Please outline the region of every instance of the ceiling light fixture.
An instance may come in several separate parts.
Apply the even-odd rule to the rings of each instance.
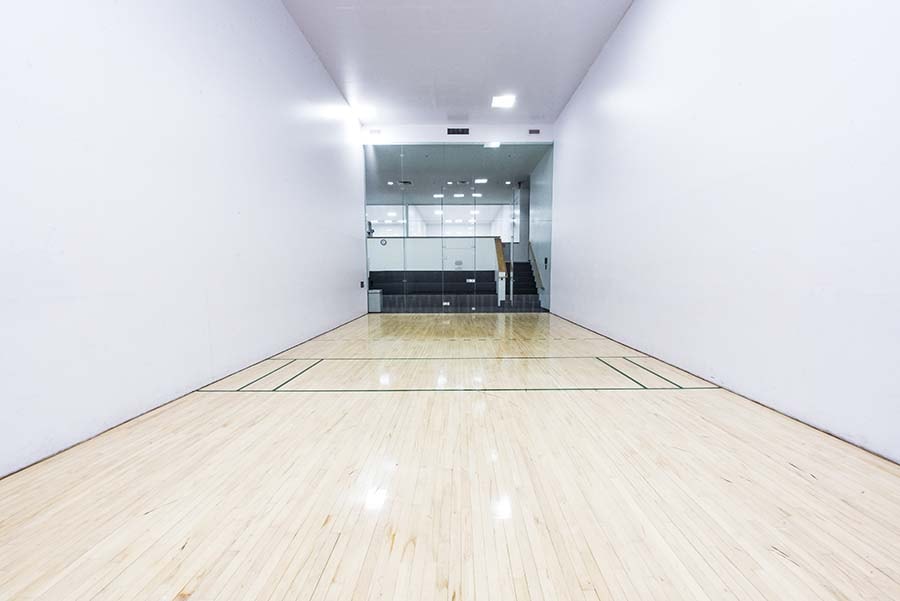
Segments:
[[[438,210],[434,210],[434,214],[437,215],[442,215],[443,213],[443,211],[439,209]]]
[[[435,194],[434,193],[433,198],[442,198],[445,196],[442,194]]]
[[[451,181],[447,181],[447,185],[453,185],[453,182]]]
[[[489,142],[484,144],[484,148],[494,149],[502,147],[500,142]]]
[[[389,217],[396,217],[397,215],[397,213],[395,212],[388,212],[387,215]]]
[[[475,179],[474,182],[476,184],[484,184],[488,183],[488,179],[484,178],[478,178],[480,179]]]
[[[387,185],[392,186],[394,185],[394,181],[389,181],[388,180]]]
[[[463,198],[465,195],[462,193],[457,193],[452,196],[455,198]]]
[[[472,196],[474,198],[481,198],[483,195],[480,193],[473,193]]]
[[[462,219],[457,219],[456,218],[455,223],[462,223]]]
[[[476,215],[480,214],[480,211],[478,210],[474,210],[470,211],[471,216],[472,215]]]
[[[505,94],[503,95],[493,96],[491,104],[492,108],[511,108],[515,106],[516,100],[516,96],[513,94]]]
[[[511,181],[507,181],[506,180],[505,185],[511,185]]]

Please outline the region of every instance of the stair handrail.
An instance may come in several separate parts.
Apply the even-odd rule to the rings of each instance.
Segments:
[[[532,270],[534,274],[536,285],[539,290],[544,290],[541,276],[539,266],[537,262],[532,243],[529,240],[528,244],[529,254],[529,259],[532,266]]]
[[[505,276],[507,272],[506,266],[506,262],[504,256],[501,238],[499,237],[495,237],[495,248],[497,257],[498,273]]]

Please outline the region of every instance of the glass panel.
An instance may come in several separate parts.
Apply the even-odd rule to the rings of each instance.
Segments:
[[[532,172],[531,179],[529,213],[528,211],[529,239],[537,268],[537,277],[539,281],[538,293],[541,307],[548,311],[550,307],[551,258],[552,210],[553,150],[551,146],[543,155]]]
[[[405,229],[407,222],[404,218],[404,212],[406,207],[402,205],[375,205],[367,207],[367,218],[371,226],[372,237],[378,238],[387,237],[396,237],[401,238],[405,236]]]
[[[540,306],[549,307],[550,219],[552,168],[552,147],[545,145],[507,145],[488,149],[478,145],[383,145],[366,147],[366,225],[370,288],[384,290],[383,307],[384,311],[453,311],[540,310]],[[507,268],[508,278],[500,281],[499,266]],[[498,264],[497,240],[501,245],[501,258]]]
[[[471,185],[471,146],[459,145],[448,145],[443,147],[442,192],[443,241],[443,276],[444,290],[442,302],[444,312],[471,312],[474,287],[471,281],[474,268],[475,249],[474,244],[474,227],[469,222],[471,218],[472,202],[469,189]]]
[[[404,233],[405,223],[402,185],[401,150],[400,146],[366,146],[365,151],[366,173],[366,203],[367,271],[369,291],[381,290],[382,311],[397,312],[405,310],[403,274],[405,257],[404,248],[405,244]]]

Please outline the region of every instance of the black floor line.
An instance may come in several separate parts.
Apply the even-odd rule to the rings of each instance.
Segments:
[[[679,389],[683,388],[679,385],[664,377],[652,370],[631,360],[629,357],[625,357],[629,362],[635,365],[640,368],[645,370],[654,375],[668,382]]]
[[[277,387],[271,392],[279,391],[282,387],[293,381],[307,372],[311,369],[320,364],[324,360],[319,359],[288,380]],[[266,390],[262,392],[267,392]]]
[[[646,389],[647,387],[637,380],[609,363],[605,361],[599,357],[595,358],[600,361],[620,374],[639,385],[642,388]]]

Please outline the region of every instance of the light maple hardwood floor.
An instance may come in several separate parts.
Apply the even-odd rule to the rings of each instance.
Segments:
[[[0,481],[0,599],[233,600],[619,600],[900,600],[900,467],[622,345],[548,314],[496,315],[376,315],[364,317],[222,380]]]

